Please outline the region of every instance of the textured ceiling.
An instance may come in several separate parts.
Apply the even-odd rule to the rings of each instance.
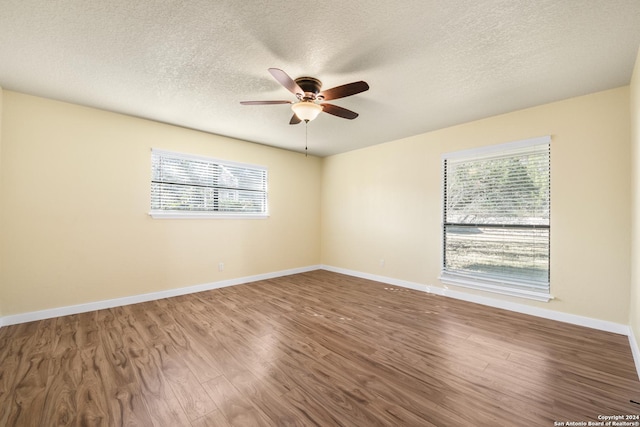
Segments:
[[[497,0],[313,1],[249,0],[245,1],[177,0],[0,0],[0,84],[3,88],[137,116],[297,151],[304,151],[305,125],[289,126],[291,111],[289,105],[241,106],[239,101],[293,99],[292,95],[269,75],[268,67],[283,68],[291,77],[312,76],[322,80],[324,89],[360,80],[370,83],[370,91],[331,102],[361,114],[353,121],[324,114],[308,125],[309,152],[321,156],[343,152],[518,109],[629,84],[640,39],[640,0]]]

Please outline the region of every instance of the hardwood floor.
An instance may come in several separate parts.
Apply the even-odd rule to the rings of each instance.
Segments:
[[[632,415],[640,413],[640,389],[627,337],[513,313],[320,270],[297,275],[140,304],[0,328],[0,426],[372,426],[553,426],[555,422],[598,421],[598,415]]]

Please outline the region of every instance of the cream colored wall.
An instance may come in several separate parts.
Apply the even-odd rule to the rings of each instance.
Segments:
[[[630,103],[631,133],[632,159],[632,189],[631,193],[632,201],[632,224],[631,277],[630,317],[629,321],[636,343],[640,343],[640,49],[639,49],[630,86]]]
[[[3,107],[3,90],[0,86],[0,224],[2,224],[2,199],[1,195],[2,183],[2,137]],[[3,315],[3,309],[5,298],[5,291],[4,282],[0,279],[0,319]],[[3,269],[3,261],[0,255],[0,273]],[[0,320],[0,327],[2,323]]]
[[[440,282],[442,196],[441,153],[548,135],[552,135],[551,291],[556,299],[548,303],[543,303],[489,294],[484,295],[623,324],[628,324],[630,281],[630,176],[629,87],[616,89],[519,111],[326,158],[323,165],[322,208],[322,262],[326,265],[434,286],[443,286]],[[461,291],[482,294],[474,291],[451,287]]]
[[[634,299],[629,312],[631,201],[629,86],[490,118],[324,159],[303,156],[299,154],[125,116],[7,91],[0,92],[0,257],[0,316],[128,296],[323,263],[327,265],[437,286],[441,253],[441,153],[552,134],[552,290],[556,300],[546,304],[506,298],[514,301],[625,324],[630,321],[638,331],[638,276],[634,275]],[[269,166],[271,218],[265,220],[153,220],[149,216],[150,147],[198,154]],[[634,147],[638,147],[638,71],[630,88],[634,114]],[[218,262],[225,262],[225,271],[218,272]],[[634,236],[635,251],[640,239]]]
[[[321,159],[287,151],[93,109],[5,91],[2,131],[0,254],[2,265],[0,276],[3,316],[128,296],[319,264],[319,203]],[[212,219],[186,220],[153,219],[148,216],[150,200],[150,151],[152,147],[268,166],[269,170],[269,194],[270,218],[250,220]],[[218,262],[225,262],[224,272],[218,272]]]

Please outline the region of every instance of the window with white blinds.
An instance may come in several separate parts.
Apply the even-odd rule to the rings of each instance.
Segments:
[[[478,149],[445,154],[443,158],[444,192],[443,249],[443,267],[441,277],[443,282],[506,294],[548,301],[550,295],[550,136]]]
[[[267,169],[264,167],[224,161],[198,156],[153,149],[151,157],[152,168],[151,187],[151,216],[156,217],[264,217],[268,216],[267,197]]]

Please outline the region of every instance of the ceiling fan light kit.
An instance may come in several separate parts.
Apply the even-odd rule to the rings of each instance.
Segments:
[[[307,122],[314,120],[323,110],[322,106],[311,101],[299,101],[301,102],[293,103],[291,107],[296,116],[301,120]]]
[[[294,113],[289,123],[294,126],[302,121],[306,123],[313,120],[322,112],[350,120],[357,118],[358,114],[348,109],[324,102],[324,101],[348,97],[365,91],[370,88],[366,82],[360,81],[338,86],[321,92],[322,82],[314,77],[300,77],[294,80],[283,70],[275,68],[268,68],[269,73],[284,87],[297,97],[297,102],[287,101],[242,101],[241,105],[263,105],[290,104]]]

